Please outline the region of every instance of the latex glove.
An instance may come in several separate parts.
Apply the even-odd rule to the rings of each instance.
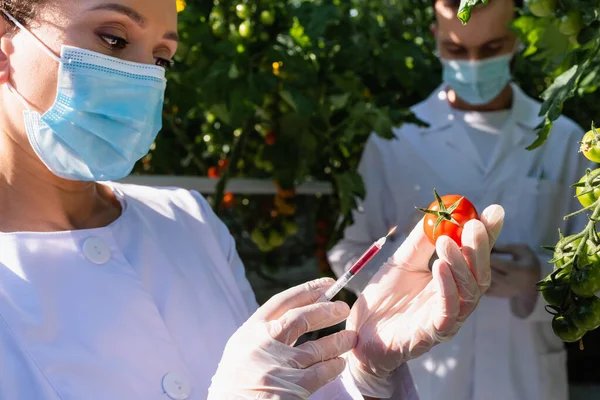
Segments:
[[[345,360],[340,356],[354,347],[356,343],[356,334],[350,330],[343,331],[315,341],[306,342],[297,347],[292,347],[299,337],[305,333],[335,325],[346,319],[350,311],[348,305],[343,302],[313,304],[335,281],[327,278],[312,281],[285,291],[273,297],[260,308],[256,312],[228,341],[216,373],[213,377],[207,400],[252,399],[264,399],[285,400],[308,399],[311,394],[340,375],[345,367]]]
[[[514,314],[523,318],[530,314],[533,310],[538,297],[536,284],[541,278],[541,266],[537,257],[527,244],[523,244],[495,245],[491,260],[492,276],[491,285],[486,295],[511,299],[511,308]]]
[[[378,398],[390,398],[394,389],[392,373],[406,361],[420,356],[437,344],[453,337],[462,324],[475,308],[480,298],[489,287],[491,278],[490,261],[490,250],[501,232],[505,213],[501,206],[493,205],[484,210],[479,221],[475,220],[465,224],[462,235],[463,251],[448,237],[440,237],[434,247],[428,240],[423,232],[423,219],[419,222],[402,245],[372,279],[353,307],[346,328],[357,332],[359,337],[357,347],[347,355],[350,372],[363,395]],[[429,270],[429,261],[435,249],[439,257]]]

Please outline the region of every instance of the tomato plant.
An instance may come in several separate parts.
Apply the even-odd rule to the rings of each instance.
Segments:
[[[596,328],[600,327],[600,298],[594,296],[589,299],[583,299],[576,305],[574,310],[570,313],[570,317],[573,323],[576,327],[587,331],[596,329]]]
[[[546,17],[554,14],[557,4],[557,0],[531,0],[526,3],[528,7],[532,14],[539,17]]]
[[[260,15],[260,20],[262,24],[269,26],[273,25],[275,21],[275,16],[273,12],[269,10],[263,10]]]
[[[586,174],[581,178],[576,187],[576,195],[578,199],[583,207],[589,207],[597,201],[600,197],[600,187],[590,185],[588,181],[588,175]]]
[[[251,14],[249,7],[245,4],[237,4],[235,8],[236,14],[239,18],[244,20],[250,18]]]
[[[239,35],[243,38],[249,38],[252,34],[252,22],[248,20],[246,20],[240,24],[238,29],[239,33]]]
[[[562,268],[574,257],[581,242],[581,238],[576,235],[572,235],[561,239],[560,239],[554,249],[554,254],[551,263],[555,264],[556,268]],[[588,239],[583,247],[579,257],[578,264],[582,266],[593,264],[600,263],[600,257],[596,252],[595,246],[592,240]]]
[[[595,163],[600,163],[600,133],[594,128],[593,128],[585,134],[582,140],[580,150],[586,158]]]
[[[586,298],[592,297],[596,295],[596,293],[600,292],[600,263],[593,263],[582,267],[573,268],[571,272],[570,289],[577,295]]]
[[[220,172],[218,168],[216,167],[210,167],[208,170],[208,177],[212,179],[215,179],[220,177]]]
[[[582,16],[580,12],[576,10],[570,10],[567,14],[560,18],[559,27],[560,32],[567,36],[574,36],[578,35],[581,30],[584,26]]]
[[[568,282],[563,282],[565,283],[549,284],[540,288],[541,292],[544,299],[550,306],[560,307],[565,301],[569,292]]]
[[[427,209],[419,209],[426,214],[423,229],[430,242],[435,245],[437,239],[441,236],[447,236],[454,240],[461,248],[462,244],[461,237],[464,225],[470,220],[479,218],[477,210],[469,200],[462,196],[452,194],[440,197],[434,189],[435,201],[431,203]]]
[[[552,327],[555,334],[565,342],[575,342],[581,339],[585,333],[585,330],[580,328],[576,327],[571,319],[566,316],[558,315],[553,318],[552,323]]]

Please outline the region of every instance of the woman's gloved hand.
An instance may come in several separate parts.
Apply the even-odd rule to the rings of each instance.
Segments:
[[[473,220],[466,223],[462,234],[463,252],[449,237],[440,237],[434,247],[428,240],[423,232],[423,219],[414,229],[403,244],[371,280],[353,307],[347,323],[347,329],[358,333],[358,343],[355,349],[347,355],[350,372],[363,395],[379,398],[390,398],[394,390],[392,373],[404,363],[425,353],[438,343],[451,339],[475,308],[480,298],[490,286],[491,275],[490,264],[490,251],[501,231],[504,218],[504,210],[499,205],[493,205],[484,210],[479,221]],[[429,270],[429,261],[435,249],[439,257]]]
[[[311,394],[340,375],[345,367],[345,360],[340,356],[353,348],[356,343],[356,334],[349,329],[318,340],[304,343],[297,347],[292,347],[299,337],[305,333],[331,326],[341,322],[348,317],[350,310],[347,304],[342,302],[314,304],[324,292],[333,284],[334,280],[326,278],[317,280],[292,288],[273,297],[260,308],[229,340],[209,390],[208,400],[253,399],[293,400],[309,398]]]

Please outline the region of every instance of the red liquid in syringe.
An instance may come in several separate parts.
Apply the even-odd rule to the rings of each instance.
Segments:
[[[350,274],[354,275],[360,271],[383,247],[383,243],[380,244],[381,240],[379,240],[371,245],[353,265],[349,270]]]
[[[372,244],[361,256],[353,265],[348,272],[352,275],[354,275],[360,271],[382,248],[386,242],[387,237],[394,233],[397,227],[393,227],[386,236],[381,238]]]

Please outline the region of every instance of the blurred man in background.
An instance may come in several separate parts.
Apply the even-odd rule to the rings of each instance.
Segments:
[[[455,338],[438,346],[419,359],[408,363],[422,400],[566,400],[568,396],[566,354],[562,341],[553,334],[550,315],[544,310],[545,302],[536,289],[535,282],[552,271],[551,255],[543,252],[540,246],[555,244],[559,227],[566,234],[581,230],[584,219],[563,221],[562,217],[578,207],[571,186],[585,173],[585,160],[576,152],[584,131],[565,116],[557,120],[548,141],[540,148],[530,152],[525,149],[536,137],[535,128],[542,120],[539,116],[540,103],[525,95],[511,80],[511,63],[520,43],[508,26],[515,17],[515,3],[511,0],[491,0],[488,4],[476,7],[468,24],[463,26],[456,16],[460,0],[434,0],[436,23],[432,29],[437,40],[439,57],[443,67],[443,84],[425,100],[412,108],[413,112],[430,126],[426,128],[408,125],[396,130],[394,140],[388,141],[373,135],[366,145],[360,167],[368,193],[359,210],[354,213],[354,224],[346,230],[343,240],[330,251],[329,258],[336,275],[341,275],[371,243],[397,224],[399,233],[362,274],[356,278],[352,289],[358,294],[379,266],[403,240],[406,234],[422,216],[414,207],[425,207],[434,200],[432,191],[435,187],[439,194],[459,194],[469,199],[481,211],[483,204],[500,203],[506,210],[505,224],[492,259],[492,284],[486,296]]]

